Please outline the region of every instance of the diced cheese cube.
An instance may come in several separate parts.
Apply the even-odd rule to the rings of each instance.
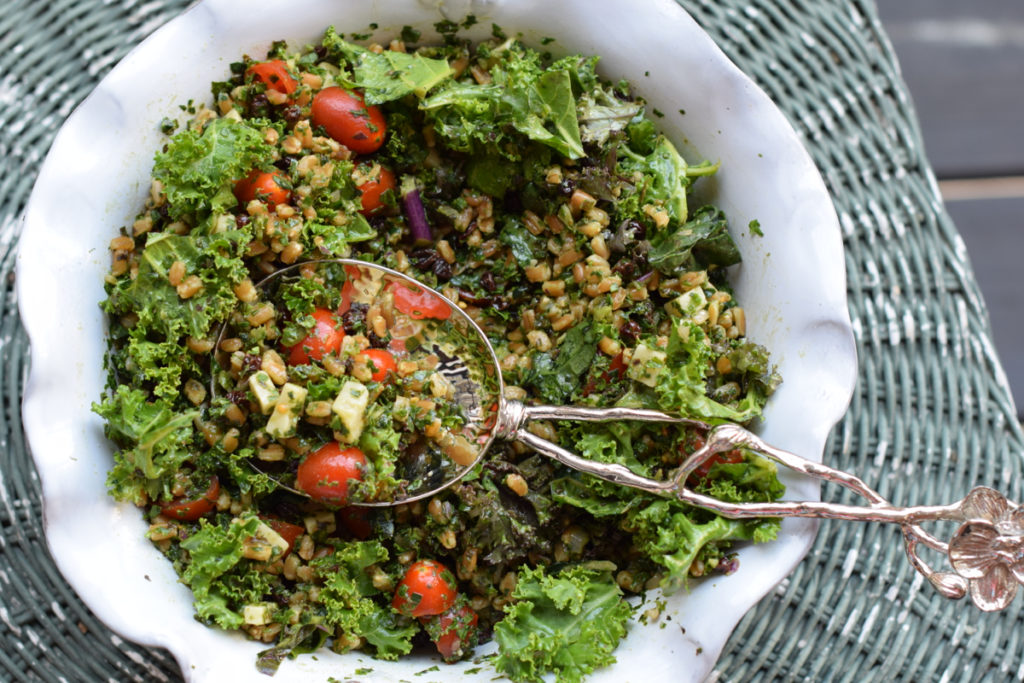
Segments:
[[[299,418],[303,410],[308,391],[304,388],[291,383],[285,383],[280,390],[280,395],[267,422],[266,431],[272,437],[278,439],[292,437],[295,433]]]
[[[261,370],[249,377],[248,384],[255,397],[258,404],[263,415],[269,415],[273,409],[279,398],[279,392],[267,372]]]
[[[707,299],[701,287],[695,287],[668,302],[665,306],[669,313],[678,317],[683,317],[688,318],[692,317],[699,311],[704,309],[707,305]]]
[[[364,427],[365,413],[369,400],[369,392],[363,384],[354,380],[349,380],[342,387],[332,406],[332,410],[339,419],[342,426],[341,433],[345,442],[350,443],[357,442]]]
[[[257,527],[254,535],[268,544],[273,548],[276,548],[279,552],[273,553],[279,557],[287,551],[289,547],[288,542],[277,532],[267,524],[261,521]]]
[[[657,385],[658,378],[666,364],[667,356],[664,351],[650,348],[643,344],[638,344],[633,353],[627,369],[627,376],[634,380],[653,388]]]
[[[250,604],[244,606],[242,613],[244,623],[248,625],[264,625],[271,623],[272,613],[272,607],[268,604]]]

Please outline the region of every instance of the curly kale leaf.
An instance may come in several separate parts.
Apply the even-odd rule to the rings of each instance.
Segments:
[[[164,151],[156,154],[153,177],[162,182],[172,218],[189,221],[193,225],[198,225],[213,212],[222,210],[235,205],[237,201],[233,193],[233,183],[246,176],[262,159],[271,158],[273,149],[265,141],[261,131],[242,121],[227,116],[212,121],[201,131],[187,129],[174,136]]]
[[[116,498],[141,503],[147,494],[151,500],[167,495],[174,475],[182,463],[189,458],[193,435],[192,422],[199,415],[198,410],[178,411],[165,399],[148,400],[145,392],[120,385],[115,392],[100,404],[94,404],[92,409],[106,421],[107,436],[124,448],[115,454],[115,463],[108,475],[107,485]]]
[[[326,609],[324,623],[335,628],[336,637],[350,636],[354,642],[361,636],[373,648],[376,658],[395,660],[411,651],[412,637],[420,630],[416,624],[400,621],[396,612],[372,599],[380,593],[365,570],[372,565],[386,562],[389,553],[378,541],[341,543],[332,554],[313,560],[312,565],[324,583],[319,595]]]
[[[327,30],[323,39],[323,45],[332,56],[340,57],[349,63],[352,69],[352,79],[345,85],[362,89],[367,104],[374,105],[399,99],[411,93],[422,98],[429,91],[452,77],[453,72],[447,60],[430,58],[418,53],[407,53],[388,50],[379,53],[343,40],[332,27]]]
[[[259,591],[237,589],[252,581],[251,576],[247,582],[240,573],[231,580],[226,579],[243,558],[244,541],[255,534],[261,521],[251,514],[224,525],[219,525],[204,519],[200,521],[200,530],[181,542],[181,547],[189,552],[189,561],[182,574],[182,579],[192,590],[197,614],[201,619],[210,621],[225,629],[237,629],[243,624],[243,618],[238,609],[243,605],[253,601]],[[242,564],[243,574],[258,574],[262,572],[246,571],[248,567]]]
[[[625,635],[632,608],[622,598],[622,592],[608,572],[599,572],[577,565],[548,574],[544,568],[524,569],[511,596],[513,601],[504,618],[495,626],[494,635],[500,650],[494,661],[496,669],[515,681],[542,681],[545,674],[554,673],[558,681],[577,682],[598,668],[614,662],[613,650]]]
[[[529,56],[517,42],[509,41],[490,52],[495,61],[490,70],[491,82],[483,84],[473,82],[449,81],[420,103],[420,108],[428,113],[437,133],[455,150],[466,152],[488,151],[515,159],[519,152],[509,152],[503,143],[513,141],[506,131],[511,128],[527,138],[551,148],[567,158],[584,157],[571,75],[564,67],[543,68],[535,57]]]

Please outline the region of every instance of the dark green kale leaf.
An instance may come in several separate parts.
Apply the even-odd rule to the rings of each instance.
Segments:
[[[658,232],[651,239],[651,249],[648,256],[651,265],[666,275],[677,275],[683,272],[705,269],[712,265],[724,267],[741,262],[741,254],[729,233],[726,217],[720,209],[712,206],[704,206],[696,211],[690,220],[681,225]]]
[[[516,261],[521,268],[526,268],[546,255],[545,242],[541,237],[534,235],[515,216],[507,216],[503,222],[498,235],[498,241],[509,247]]]
[[[193,129],[184,130],[173,137],[165,151],[156,154],[153,176],[163,183],[170,214],[175,219],[186,220],[196,227],[213,212],[234,206],[237,202],[233,192],[233,185],[264,159],[271,158],[273,149],[265,141],[261,131],[240,120],[229,117],[221,117],[209,122],[201,133]]]
[[[517,159],[520,150],[509,151],[503,143],[514,140],[506,132],[512,128],[529,139],[550,147],[566,158],[579,158],[584,156],[570,74],[562,68],[542,69],[537,58],[525,52],[517,42],[508,41],[489,53],[496,60],[490,71],[492,82],[483,84],[472,82],[450,81],[420,103],[420,108],[426,111],[437,132],[453,150],[471,153],[489,152]]]
[[[547,352],[537,353],[533,358],[532,368],[525,380],[526,384],[536,389],[544,400],[554,404],[561,403],[579,389],[580,379],[588,369],[597,352],[597,343],[603,336],[599,326],[588,323],[582,323],[571,328],[558,348],[557,354],[553,355]]]
[[[549,574],[542,568],[522,570],[511,596],[513,601],[502,620],[494,628],[495,639],[500,647],[494,663],[497,670],[515,681],[543,681],[546,674],[554,673],[558,681],[578,682],[596,669],[616,662],[612,652],[626,633],[632,610],[609,572],[600,572],[576,565]]]

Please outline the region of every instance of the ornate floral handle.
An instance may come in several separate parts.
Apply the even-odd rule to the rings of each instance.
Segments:
[[[958,600],[969,592],[975,605],[985,611],[998,611],[1010,605],[1020,584],[1024,584],[1024,508],[1007,500],[1002,494],[988,487],[973,488],[963,500],[949,505],[901,507],[893,505],[855,476],[768,445],[750,431],[730,423],[712,427],[700,421],[653,411],[622,408],[603,409],[554,406],[527,406],[515,401],[504,401],[495,435],[518,440],[569,466],[613,482],[661,495],[673,495],[687,503],[732,518],[771,517],[804,517],[897,523],[902,529],[907,556],[913,566],[945,596]],[[669,481],[656,481],[641,476],[620,465],[592,462],[530,433],[524,425],[531,419],[602,421],[626,420],[661,421],[687,424],[708,430],[706,443],[688,458]],[[728,503],[694,492],[684,485],[690,474],[715,454],[738,448],[754,451],[800,473],[842,485],[868,500],[865,507],[816,501],[759,503]],[[948,544],[921,528],[922,522],[943,520],[961,523]],[[922,544],[947,555],[953,571],[935,571],[921,558],[918,551]]]

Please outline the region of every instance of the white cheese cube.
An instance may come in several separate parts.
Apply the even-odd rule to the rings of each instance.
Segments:
[[[657,385],[658,377],[666,366],[667,356],[664,351],[650,348],[643,344],[638,344],[632,355],[627,371],[627,376],[634,380],[653,388]]]
[[[332,410],[341,422],[343,439],[346,443],[356,443],[359,438],[364,427],[365,413],[369,400],[369,392],[363,384],[351,379],[344,384],[332,405]]]
[[[265,428],[269,436],[279,439],[292,437],[295,433],[299,418],[303,410],[307,393],[307,389],[291,383],[285,383],[280,390],[280,394]]]
[[[242,615],[245,624],[250,625],[265,625],[271,622],[272,609],[270,605],[266,604],[250,604],[243,607]]]
[[[279,392],[267,372],[260,370],[249,377],[248,382],[250,388],[254,395],[263,415],[269,415],[273,409],[279,398]]]
[[[701,287],[695,287],[668,302],[665,306],[669,313],[678,317],[691,318],[699,311],[704,309],[707,305],[707,299]]]

